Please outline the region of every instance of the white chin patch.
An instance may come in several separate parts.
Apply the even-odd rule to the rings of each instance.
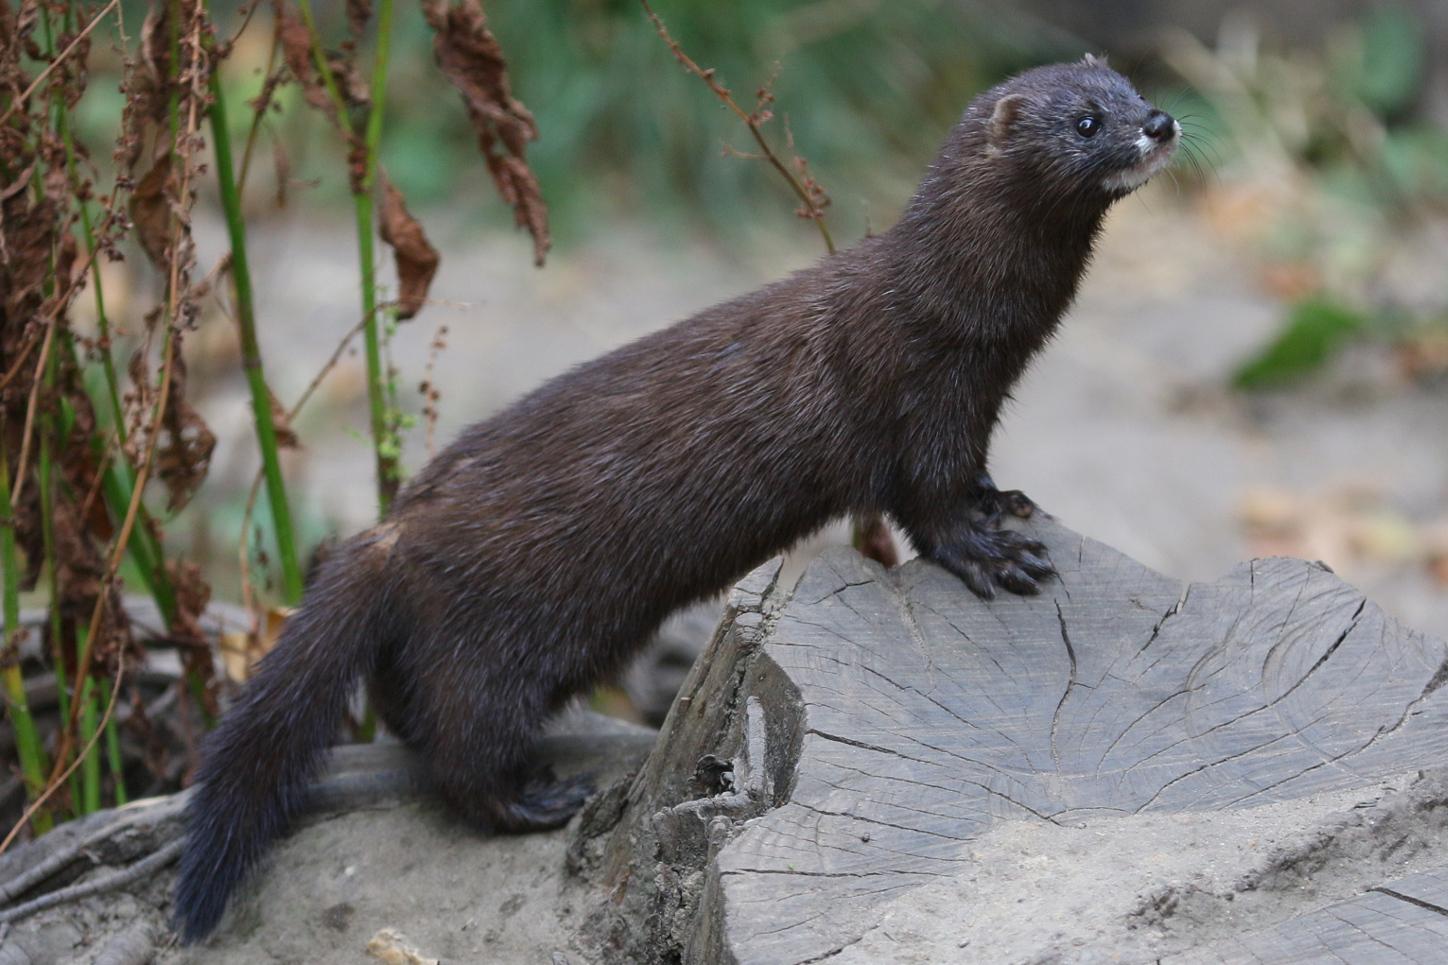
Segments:
[[[1158,143],[1144,133],[1140,134],[1134,143],[1141,155],[1141,160],[1132,167],[1114,174],[1103,180],[1103,187],[1110,192],[1130,193],[1141,186],[1168,164],[1174,154],[1180,135],[1180,125],[1174,122],[1173,138],[1165,143]]]

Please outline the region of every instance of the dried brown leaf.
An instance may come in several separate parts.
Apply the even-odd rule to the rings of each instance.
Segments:
[[[346,10],[349,29],[354,37],[364,33],[372,12],[371,0],[346,0]]]
[[[0,367],[8,371],[13,353],[18,352],[23,342],[24,328],[39,313],[51,270],[50,260],[60,217],[53,203],[47,199],[35,202],[25,190],[9,195],[0,205],[0,226],[4,227],[0,240],[0,355],[4,364]]]
[[[275,22],[285,61],[294,78],[302,88],[305,99],[311,106],[336,121],[332,105],[316,67],[312,52],[312,38],[304,22],[284,3],[279,0],[275,5]]]
[[[161,436],[155,454],[156,473],[168,489],[168,507],[174,511],[185,506],[207,475],[210,459],[216,443],[216,438],[194,407],[186,400],[186,366],[178,354],[172,364],[171,388],[167,396]]]
[[[380,231],[382,239],[394,249],[400,288],[397,306],[398,317],[405,319],[414,317],[425,303],[429,288],[440,261],[439,253],[428,241],[420,224],[410,213],[401,194],[383,173],[380,178],[383,196],[380,218]]]
[[[127,128],[123,138],[131,141],[133,164],[149,127],[166,123],[172,85],[172,28],[170,3],[155,3],[148,12],[141,31],[140,64],[130,63],[126,82],[129,116],[125,119]]]
[[[285,208],[287,204],[291,165],[290,159],[282,140],[278,138],[273,141],[272,157],[275,182],[275,202],[277,209]]]
[[[285,408],[268,388],[269,403],[278,446],[282,448],[299,448],[299,439],[291,426],[288,414]]]
[[[517,225],[530,231],[534,245],[535,263],[541,266],[551,245],[546,208],[537,179],[526,163],[526,144],[539,136],[533,117],[525,106],[512,96],[506,60],[495,36],[490,32],[479,0],[423,0],[424,16],[434,31],[434,52],[439,68],[460,93],[479,140],[479,146],[500,197],[513,208]]]
[[[153,4],[147,13],[141,32],[141,50],[143,61],[159,85],[165,85],[171,73],[171,51],[173,31],[170,18],[171,3],[162,2]]]
[[[233,631],[223,632],[220,636],[219,648],[222,656],[224,672],[229,680],[236,684],[244,683],[250,676],[259,660],[272,650],[278,641],[286,620],[294,612],[290,608],[268,607],[260,614],[255,632]]]
[[[166,566],[175,591],[179,625],[186,629],[187,635],[199,640],[205,638],[200,629],[200,620],[211,598],[211,589],[203,577],[201,567],[192,561],[169,560]]]
[[[103,586],[106,564],[98,548],[104,544],[91,529],[92,520],[81,516],[79,506],[69,499],[59,497],[52,506],[53,547],[57,568],[56,572],[62,611],[67,618],[82,621],[88,620],[96,598]]]
[[[355,61],[349,53],[335,53],[328,57],[328,66],[347,105],[353,109],[369,109],[371,104],[369,83],[362,75]]]
[[[168,187],[175,166],[172,154],[168,153],[160,157],[135,187],[130,198],[129,208],[136,235],[144,251],[159,271],[166,272],[168,265],[168,253],[172,242],[173,214]]]

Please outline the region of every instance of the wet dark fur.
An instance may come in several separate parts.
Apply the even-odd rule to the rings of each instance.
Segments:
[[[708,310],[556,378],[500,414],[471,427],[404,489],[387,521],[348,542],[324,564],[277,647],[206,744],[175,903],[179,928],[192,941],[213,929],[233,888],[296,814],[358,679],[369,679],[386,726],[423,755],[439,794],[478,827],[515,831],[559,826],[581,805],[586,787],[533,782],[526,763],[538,729],[564,702],[618,671],[672,610],[720,591],[755,566],[844,513],[884,512],[908,533],[919,552],[957,573],[978,592],[1032,592],[1051,571],[1042,548],[999,526],[1000,500],[985,475],[988,443],[1008,391],[1071,303],[1105,211],[1117,195],[1101,179],[1138,159],[1132,144],[1149,107],[1114,71],[1091,63],[1033,70],[979,97],[964,114],[898,225],[792,277]],[[1103,111],[1106,127],[1088,143],[1071,126],[1088,109]]]

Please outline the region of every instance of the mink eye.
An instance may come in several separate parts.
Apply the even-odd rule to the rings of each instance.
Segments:
[[[1100,118],[1094,115],[1087,115],[1078,119],[1075,126],[1077,133],[1084,138],[1089,138],[1093,137],[1098,133],[1100,126]]]

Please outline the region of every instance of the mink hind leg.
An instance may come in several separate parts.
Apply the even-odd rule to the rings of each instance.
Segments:
[[[426,725],[408,741],[425,756],[430,786],[454,812],[471,824],[485,831],[516,833],[549,830],[563,826],[582,807],[595,788],[589,776],[556,779],[549,767],[536,763],[537,744],[544,724],[551,714],[542,702],[521,701],[516,690],[505,694],[485,684],[464,690],[462,681],[455,682],[443,700],[429,708]]]

